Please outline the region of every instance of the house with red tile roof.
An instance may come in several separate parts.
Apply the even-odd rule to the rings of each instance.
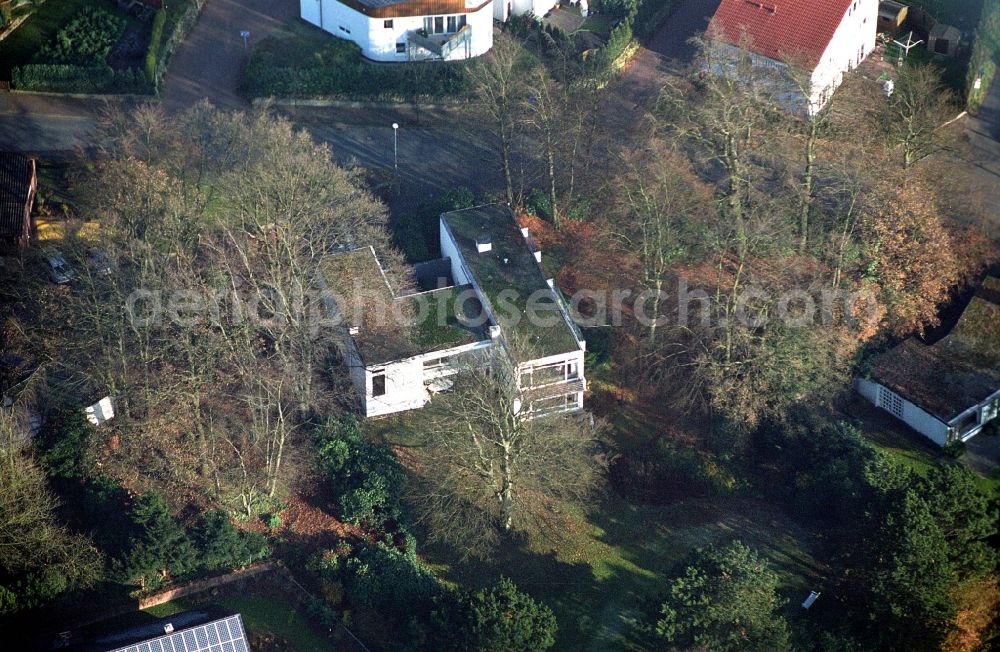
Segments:
[[[806,99],[797,90],[790,94],[798,96],[796,108],[814,114],[824,106],[842,81],[844,73],[858,65],[874,50],[879,0],[722,0],[709,25],[708,36],[723,51],[744,48],[752,53],[754,61],[762,67],[787,71],[789,64],[809,73],[809,93]]]

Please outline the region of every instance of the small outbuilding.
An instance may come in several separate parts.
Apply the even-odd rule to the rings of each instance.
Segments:
[[[930,29],[928,37],[928,51],[932,53],[953,57],[957,55],[962,37],[961,31],[953,26],[938,22]]]
[[[912,338],[880,355],[874,363],[869,376],[855,379],[855,388],[864,397],[941,446],[967,441],[1000,415],[1000,278],[992,277],[986,279],[950,333],[930,346]]]
[[[877,31],[891,34],[895,34],[900,29],[907,18],[909,7],[893,0],[884,0],[878,4]]]

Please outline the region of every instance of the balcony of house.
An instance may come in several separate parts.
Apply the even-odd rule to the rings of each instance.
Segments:
[[[465,21],[465,16],[450,16],[446,17],[426,17],[424,27],[407,33],[407,51],[409,60],[443,60],[468,58],[472,56],[472,29]]]

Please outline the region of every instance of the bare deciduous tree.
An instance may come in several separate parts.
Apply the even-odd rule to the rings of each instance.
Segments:
[[[438,395],[426,409],[428,422],[419,452],[422,480],[413,496],[434,537],[454,544],[472,555],[487,555],[503,533],[543,528],[552,515],[550,504],[556,501],[581,501],[595,489],[600,474],[595,452],[596,430],[576,416],[530,418],[519,392],[515,388],[514,369],[505,356],[496,355],[480,367],[471,367],[459,375],[451,392]]]

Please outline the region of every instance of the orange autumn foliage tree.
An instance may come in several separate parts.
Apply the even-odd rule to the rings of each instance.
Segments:
[[[860,273],[863,280],[872,280],[878,288],[878,300],[885,312],[883,324],[891,335],[904,336],[938,325],[938,306],[947,300],[953,287],[967,281],[982,269],[991,248],[980,238],[970,238],[968,233],[946,224],[936,205],[935,196],[919,178],[910,176],[899,182],[884,180],[877,183],[865,197],[859,227],[863,250]]]

